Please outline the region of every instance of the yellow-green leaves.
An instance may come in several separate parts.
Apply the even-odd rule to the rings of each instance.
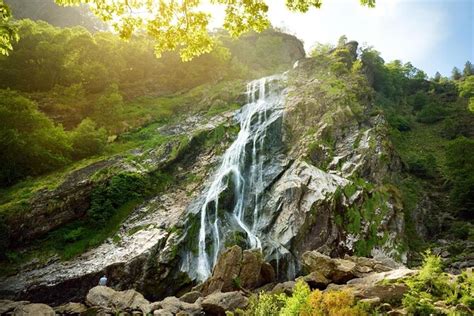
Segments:
[[[57,4],[68,6],[84,4],[88,5],[93,12],[104,21],[109,22],[120,36],[125,39],[129,39],[135,32],[145,32],[156,40],[155,52],[158,57],[165,51],[178,50],[183,61],[187,61],[204,53],[210,52],[214,46],[214,40],[208,29],[210,14],[203,11],[202,0],[55,0]],[[232,37],[237,37],[244,33],[252,30],[260,33],[271,25],[267,15],[269,1],[261,0],[209,0],[211,5],[220,5],[225,7],[225,13],[223,28],[227,30]],[[286,6],[290,11],[306,12],[312,7],[319,8],[323,0],[286,0]],[[375,6],[375,0],[360,0],[361,4],[370,7]]]
[[[15,27],[11,22],[11,16],[12,18],[11,12],[8,6],[4,4],[3,0],[0,0],[0,54],[4,55],[8,55],[9,51],[13,49],[12,44],[18,41],[19,37]]]

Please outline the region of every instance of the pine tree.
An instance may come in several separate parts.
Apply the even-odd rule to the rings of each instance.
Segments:
[[[459,80],[462,76],[459,69],[456,67],[454,67],[452,71],[452,79],[455,80]]]
[[[469,61],[467,61],[463,70],[463,73],[464,77],[468,77],[469,76],[474,75],[474,68],[471,62]]]
[[[437,71],[435,74],[434,79],[433,77],[433,81],[438,82],[440,82],[441,78],[441,74]]]

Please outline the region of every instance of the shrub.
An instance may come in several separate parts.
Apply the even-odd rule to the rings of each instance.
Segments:
[[[97,129],[95,122],[88,118],[87,118],[82,121],[72,133],[71,137],[73,149],[73,157],[76,159],[80,159],[97,154],[101,153],[107,141],[107,131],[103,128]]]
[[[410,157],[407,162],[409,172],[421,178],[433,178],[436,174],[436,159],[432,154],[428,154],[428,155],[420,157]]]
[[[147,186],[144,180],[140,175],[132,173],[123,173],[114,176],[105,184],[100,185],[93,190],[92,197],[91,206],[88,211],[88,215],[93,224],[101,225],[107,222],[107,220],[111,218],[118,208],[127,202],[137,198],[144,192]]]
[[[410,314],[426,316],[437,313],[433,303],[439,301],[444,301],[448,307],[453,307],[460,303],[467,305],[470,309],[474,308],[474,301],[473,297],[474,285],[474,276],[472,271],[464,271],[461,275],[451,277],[442,272],[442,266],[440,257],[427,252],[424,256],[424,260],[423,265],[418,274],[405,280],[409,289],[403,299],[403,306],[407,309]]]
[[[287,298],[285,294],[270,294],[262,292],[260,294],[252,296],[249,301],[249,304],[246,310],[243,314],[251,316],[276,316],[280,315],[280,310],[284,305]]]
[[[399,115],[392,115],[388,117],[389,124],[394,128],[395,128],[400,131],[407,131],[411,130],[411,123],[409,119],[403,116]]]
[[[284,316],[288,316],[299,315],[299,314],[309,310],[308,298],[311,292],[310,288],[304,281],[300,280],[295,285],[292,296],[286,299],[285,304],[281,311],[280,315]]]
[[[426,106],[418,113],[418,114],[416,118],[418,122],[424,123],[427,124],[432,124],[444,119],[447,114],[447,110],[440,105],[438,104],[431,104]]]
[[[0,185],[8,185],[27,176],[34,176],[57,168],[68,164],[71,150],[70,141],[68,136],[60,125],[55,125],[46,115],[39,111],[36,104],[30,100],[14,92],[7,90],[0,90],[0,161],[2,161],[2,167],[0,170]]]

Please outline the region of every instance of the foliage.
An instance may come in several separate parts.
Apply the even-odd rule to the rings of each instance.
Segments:
[[[88,216],[94,225],[102,225],[108,221],[114,214],[119,207],[131,200],[138,198],[146,187],[145,181],[142,176],[132,173],[121,173],[112,177],[107,184],[102,184],[95,188],[92,194],[91,206],[88,212]]]
[[[294,316],[298,315],[305,316],[357,316],[368,315],[366,311],[356,303],[354,296],[350,291],[346,290],[322,292],[318,290],[311,291],[309,287],[304,281],[301,280],[296,282],[292,295],[287,297],[285,294],[271,294],[263,292],[250,298],[248,306],[245,311],[241,311],[236,314],[255,316],[274,316],[278,315],[287,316]]]
[[[454,306],[459,303],[465,304],[470,308],[474,308],[474,300],[472,300],[474,292],[474,277],[471,272],[466,272],[452,279],[446,274],[442,270],[441,258],[428,252],[424,256],[424,263],[418,274],[405,280],[409,290],[404,296],[402,303],[407,308],[408,312],[417,315],[430,315],[436,312],[434,303],[441,300],[445,302],[449,306]]]
[[[447,148],[446,154],[448,175],[452,183],[451,200],[458,211],[463,217],[472,218],[472,211],[474,208],[474,173],[471,171],[474,170],[474,157],[470,153],[474,152],[474,140],[463,137],[459,137],[450,143]]]
[[[68,136],[61,127],[54,124],[46,115],[39,111],[35,103],[28,99],[14,92],[7,90],[0,90],[0,159],[2,162],[2,167],[0,173],[0,185],[7,185],[12,183],[18,179],[28,176],[34,176],[63,166],[70,161],[71,147],[70,141]]]
[[[106,144],[107,138],[107,133],[105,129],[101,128],[97,129],[95,122],[88,118],[82,121],[78,126],[72,133],[71,137],[73,150],[74,150],[73,155],[74,159],[80,159],[97,154],[100,154],[103,150]]]
[[[4,2],[4,0],[0,0],[0,54],[4,55],[8,55],[11,50],[13,49],[12,45],[19,40],[19,36],[16,28],[13,24],[11,20],[12,16],[10,8]]]
[[[195,57],[211,51],[215,43],[215,39],[208,31],[208,25],[210,21],[210,14],[202,10],[201,0],[183,1],[176,0],[156,2],[152,1],[131,1],[123,0],[111,2],[99,0],[55,0],[58,4],[68,6],[84,3],[88,4],[92,12],[106,22],[110,22],[119,35],[125,39],[130,39],[135,32],[144,31],[155,40],[154,50],[156,55],[160,56],[167,51],[178,50],[182,60],[188,61]],[[244,33],[253,30],[259,32],[270,26],[267,14],[268,6],[264,0],[255,0],[251,1],[243,0],[212,0],[209,5],[213,6],[224,5],[225,13],[223,27],[234,38]],[[307,12],[310,7],[320,8],[322,0],[287,0],[286,5],[289,10],[299,12]],[[361,5],[375,7],[375,0],[360,0]],[[133,14],[133,12],[142,12],[142,14]]]

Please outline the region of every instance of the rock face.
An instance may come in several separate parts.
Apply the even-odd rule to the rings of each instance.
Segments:
[[[327,256],[338,257],[355,253],[367,256],[390,257],[403,261],[404,255],[402,244],[404,220],[396,190],[385,184],[402,166],[387,137],[387,124],[382,115],[371,115],[373,100],[369,90],[353,91],[351,82],[338,95],[327,89],[338,77],[328,78],[330,72],[315,59],[303,59],[289,75],[283,116],[278,121],[279,134],[270,133],[264,137],[268,147],[278,147],[278,151],[268,153],[262,163],[268,167],[260,189],[258,222],[252,230],[257,231],[262,243],[263,253],[234,247],[225,251],[213,269],[211,278],[203,284],[203,294],[251,289],[273,281],[294,279],[303,269],[313,266],[311,259],[325,266],[325,270],[313,273],[304,278],[314,287],[324,287],[328,282],[341,283],[380,269],[345,259],[333,261],[321,256],[307,255],[307,263],[301,264],[300,259],[306,251],[315,250]],[[132,163],[126,160],[115,162],[127,170],[146,172],[172,167],[188,176],[195,176],[201,180],[191,183],[184,181],[144,203],[132,213],[120,228],[118,242],[109,241],[69,262],[55,262],[40,269],[32,270],[0,280],[0,291],[18,299],[22,298],[59,303],[83,298],[101,274],[107,274],[113,287],[120,289],[135,288],[148,298],[155,300],[187,291],[195,285],[193,272],[200,221],[195,206],[202,202],[207,177],[218,162],[220,153],[233,141],[231,136],[221,137],[222,141],[210,148],[205,146],[207,140],[203,135],[223,124],[228,127],[233,125],[233,113],[226,113],[211,119],[200,116],[193,117],[178,126],[168,126],[160,131],[165,135],[186,138],[190,145],[183,149],[180,142],[173,141],[146,152],[136,150]],[[222,240],[222,245],[237,244],[245,248],[250,245],[240,243],[238,237]],[[224,220],[230,222],[236,220],[225,210],[217,210]],[[85,210],[87,203],[75,201],[80,210],[69,210],[77,215]],[[113,295],[105,290],[96,298]],[[232,204],[232,193],[223,204]],[[70,190],[79,192],[78,187],[72,186]],[[293,56],[302,55],[297,49]],[[79,185],[85,181],[71,181]]]

